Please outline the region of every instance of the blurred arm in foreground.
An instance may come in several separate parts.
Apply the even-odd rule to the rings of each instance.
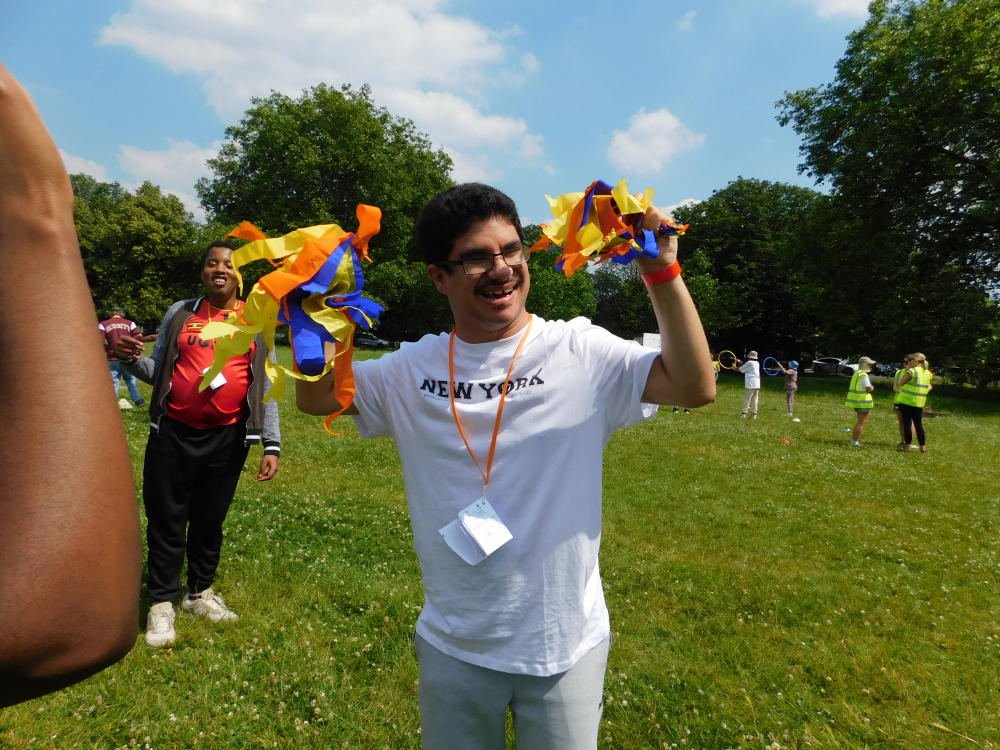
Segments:
[[[82,680],[122,658],[132,648],[137,632],[141,558],[140,530],[132,470],[120,414],[113,395],[74,227],[72,190],[58,151],[31,99],[6,68],[0,65],[0,258],[5,274],[0,286],[0,441],[11,455],[0,488],[0,707],[24,701]],[[23,369],[30,360],[33,374]]]

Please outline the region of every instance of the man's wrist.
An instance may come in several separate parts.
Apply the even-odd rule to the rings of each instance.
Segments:
[[[647,287],[651,287],[655,285],[667,282],[679,276],[681,272],[681,266],[679,262],[675,260],[673,264],[657,271],[646,274],[641,274],[641,278]]]

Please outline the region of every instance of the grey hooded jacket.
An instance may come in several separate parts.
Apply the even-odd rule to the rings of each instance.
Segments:
[[[197,310],[204,298],[177,301],[167,311],[162,320],[151,357],[140,357],[131,362],[122,362],[126,369],[138,378],[154,386],[150,404],[151,429],[158,430],[160,421],[166,410],[166,400],[169,393],[174,363],[179,353],[178,338],[186,323]],[[265,372],[265,359],[276,361],[274,353],[269,351],[259,333],[255,339],[256,349],[250,364],[252,381],[247,394],[248,417],[246,424],[246,444],[254,444],[263,441],[264,453],[280,454],[280,429],[277,403],[273,401],[262,403],[271,384]]]

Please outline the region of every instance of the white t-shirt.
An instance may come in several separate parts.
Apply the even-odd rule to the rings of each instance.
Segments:
[[[759,362],[755,360],[748,360],[738,369],[745,374],[745,388],[750,389],[757,389],[761,388],[761,384],[759,368]]]
[[[871,386],[871,382],[868,373],[864,372],[860,372],[858,376],[856,387],[859,389],[866,389]]]
[[[483,494],[483,480],[461,438],[449,405],[448,334],[428,335],[376,360],[354,362],[356,421],[361,437],[392,436],[401,460],[416,550],[422,571],[426,601],[416,632],[440,650],[463,661],[503,672],[547,676],[565,671],[611,633],[597,562],[601,536],[602,454],[614,431],[656,416],[656,406],[639,403],[649,371],[659,353],[619,338],[581,317],[567,322],[533,318],[533,326],[512,373],[494,457],[487,498],[514,538],[474,567],[449,548],[438,531]],[[480,345],[455,340],[456,406],[467,438],[484,472],[502,385],[523,330],[512,337]]]

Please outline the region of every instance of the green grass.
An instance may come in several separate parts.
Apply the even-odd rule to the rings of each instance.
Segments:
[[[786,418],[780,381],[766,378],[759,420],[739,420],[743,380],[724,375],[716,403],[687,416],[662,410],[654,421],[618,433],[605,454],[603,573],[614,634],[601,732],[601,748],[952,748],[1000,746],[1000,625],[998,621],[997,492],[1000,405],[935,397],[932,404],[944,417],[926,420],[930,455],[895,453],[898,435],[888,392],[881,384],[860,451],[846,446],[853,414],[843,406],[847,380],[802,378],[794,424]],[[280,474],[272,483],[254,483],[261,449],[253,450],[230,515],[217,588],[242,619],[226,628],[178,617],[179,641],[174,649],[151,653],[139,644],[125,660],[79,686],[0,712],[0,747],[118,748],[414,748],[420,746],[412,633],[422,600],[419,570],[412,546],[399,463],[390,440],[360,441],[350,419],[338,420],[341,438],[323,433],[320,420],[297,414],[290,400],[282,405],[283,455]],[[138,478],[147,430],[145,410],[124,413]]]

